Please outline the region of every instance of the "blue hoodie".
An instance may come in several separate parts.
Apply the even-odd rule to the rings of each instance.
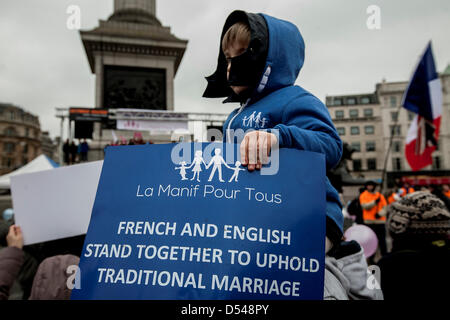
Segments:
[[[264,18],[267,25],[269,39],[266,63],[259,85],[247,101],[231,113],[223,126],[224,140],[230,143],[241,143],[236,136],[231,142],[232,130],[241,129],[245,131],[250,129],[265,130],[277,129],[279,134],[279,144],[281,148],[293,148],[321,153],[325,155],[327,171],[333,168],[340,162],[342,154],[342,142],[334,126],[326,107],[320,100],[303,88],[294,84],[303,65],[305,48],[304,41],[297,27],[291,23],[263,14],[259,14]],[[338,193],[326,177],[326,214],[339,229],[341,236],[343,229],[343,215]],[[328,233],[328,220],[327,222],[327,235]]]

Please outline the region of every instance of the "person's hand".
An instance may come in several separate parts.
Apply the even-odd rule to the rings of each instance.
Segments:
[[[248,171],[260,170],[263,164],[267,164],[269,162],[269,158],[270,152],[273,146],[277,145],[278,141],[277,136],[271,133],[264,131],[253,131],[246,134],[240,146],[241,158],[241,162],[243,166],[248,166]]]
[[[20,227],[15,225],[11,225],[9,229],[9,232],[6,238],[8,247],[16,247],[20,249],[24,248],[23,247],[23,235]]]

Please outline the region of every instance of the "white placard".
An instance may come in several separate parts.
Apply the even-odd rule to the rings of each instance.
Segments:
[[[15,223],[20,226],[24,235],[24,244],[26,245],[59,239],[81,235],[87,232],[102,167],[104,161],[98,161],[70,166],[44,171],[11,177],[11,189],[15,219]]]

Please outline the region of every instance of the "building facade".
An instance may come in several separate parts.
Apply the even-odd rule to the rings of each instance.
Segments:
[[[383,146],[381,112],[377,95],[373,93],[365,94],[326,97],[326,103],[341,139],[352,147],[354,151],[352,161],[349,165],[349,169],[357,176],[372,179],[380,178],[383,167]]]
[[[26,164],[41,154],[41,136],[40,125],[38,117],[31,114],[18,107],[11,104],[0,104],[0,148],[1,152],[0,175],[8,173]]]
[[[407,133],[415,114],[402,107],[402,101],[408,82],[383,82],[376,84],[375,92],[371,93],[354,95],[326,96],[326,104],[334,123],[343,141],[351,145],[354,150],[349,168],[355,176],[363,177],[367,179],[381,179],[386,162],[386,172],[404,174],[412,171],[405,157],[405,142]],[[433,164],[420,171],[425,173],[450,170],[450,128],[446,124],[450,119],[450,64],[440,76],[443,99],[441,124],[439,136],[438,148],[433,154]],[[386,160],[387,149],[391,149]]]
[[[56,162],[59,161],[58,156],[58,144],[53,141],[50,136],[48,131],[42,131],[41,134],[40,141],[41,139],[41,145],[42,153],[51,159]]]

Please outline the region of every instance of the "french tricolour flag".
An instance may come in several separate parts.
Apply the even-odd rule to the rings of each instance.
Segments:
[[[412,170],[416,171],[432,164],[432,153],[436,149],[438,140],[442,109],[442,94],[441,83],[436,70],[430,41],[416,69],[404,95],[402,105],[405,108],[417,114],[416,115],[407,133],[405,150],[406,158]]]

